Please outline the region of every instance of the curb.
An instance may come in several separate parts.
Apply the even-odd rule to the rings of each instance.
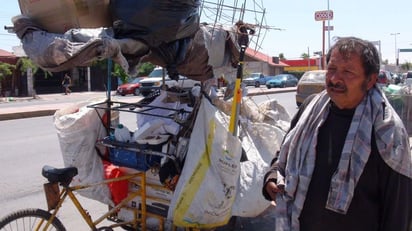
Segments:
[[[292,92],[296,91],[296,87],[292,87],[294,88],[277,89],[262,91],[248,93],[247,96],[253,96],[264,95],[280,93]]]
[[[32,111],[24,112],[16,112],[12,113],[0,114],[0,121],[10,120],[19,119],[29,118],[36,117],[47,116],[54,115],[54,113],[58,110],[56,109],[49,109],[45,110]]]

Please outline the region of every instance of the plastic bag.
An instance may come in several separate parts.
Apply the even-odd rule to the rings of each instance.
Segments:
[[[113,27],[116,38],[131,38],[145,41],[151,47],[157,47],[162,43],[166,43],[191,36],[199,29],[199,21],[198,8],[200,5],[200,0],[179,0],[175,1],[161,0],[154,1],[148,0],[111,0],[109,8],[113,17]]]
[[[58,110],[54,115],[54,123],[57,133],[65,167],[74,166],[78,168],[78,174],[72,180],[71,185],[75,185],[99,182],[105,179],[103,163],[96,150],[96,141],[106,136],[106,131],[95,109],[86,107],[92,102],[83,102]],[[113,205],[109,188],[105,183],[99,186],[83,189],[78,191],[80,195],[96,200],[109,205]],[[104,109],[99,112],[104,115]]]
[[[221,226],[227,223],[231,216],[231,211],[238,186],[238,181],[240,170],[241,145],[240,140],[233,136],[218,118],[219,114],[216,109],[207,99],[203,98],[199,110],[193,130],[184,166],[172,200],[171,207],[169,210],[169,217],[173,217],[173,223],[178,226],[182,227],[205,228],[211,228]]]

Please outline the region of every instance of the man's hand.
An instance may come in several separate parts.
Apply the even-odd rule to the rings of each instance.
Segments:
[[[265,188],[266,192],[268,193],[271,198],[273,202],[273,205],[276,206],[276,197],[277,193],[283,192],[283,187],[278,187],[275,182],[270,180],[266,183]]]

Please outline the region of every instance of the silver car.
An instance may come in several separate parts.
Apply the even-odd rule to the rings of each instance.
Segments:
[[[314,70],[312,71],[308,71],[303,74],[298,83],[296,91],[296,102],[297,106],[300,106],[303,102],[309,95],[323,91],[325,88],[326,70]]]

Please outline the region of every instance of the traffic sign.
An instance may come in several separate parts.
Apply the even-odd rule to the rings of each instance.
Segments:
[[[314,17],[315,15],[315,20],[318,21],[332,20],[333,18],[333,11],[331,10],[326,10],[322,11],[316,11]]]
[[[412,49],[399,49],[399,52],[412,52]]]
[[[324,29],[326,31],[333,31],[334,29],[334,27],[332,26],[325,26]]]

